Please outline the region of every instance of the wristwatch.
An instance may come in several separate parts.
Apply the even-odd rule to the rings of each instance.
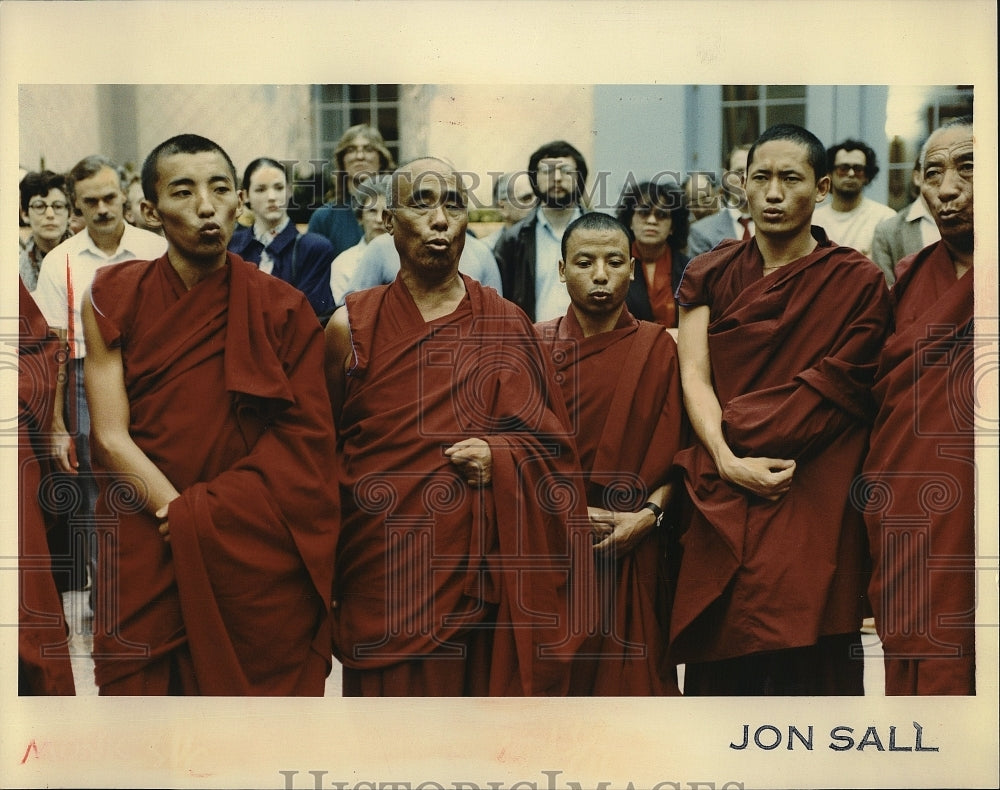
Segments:
[[[644,503],[643,509],[647,509],[651,510],[655,518],[655,527],[659,528],[662,522],[664,515],[663,509],[654,503],[650,502]]]

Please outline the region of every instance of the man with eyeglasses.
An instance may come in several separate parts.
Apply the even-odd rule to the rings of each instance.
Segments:
[[[569,224],[582,215],[581,199],[588,172],[587,165],[581,153],[567,141],[553,141],[538,148],[529,158],[528,177],[540,204],[529,216],[503,231],[494,248],[503,286],[503,296],[521,307],[532,321],[543,321],[563,316],[569,307],[570,299],[564,284],[559,281],[558,267],[562,236]]]
[[[896,213],[888,206],[863,196],[863,189],[873,181],[879,171],[874,150],[864,142],[849,139],[827,149],[827,169],[831,182],[831,200],[815,209],[813,222],[825,229],[830,240],[843,246],[851,247],[870,258],[872,254],[873,239],[876,226],[883,220],[893,217]]]
[[[68,228],[70,211],[65,176],[48,170],[26,173],[20,184],[20,210],[22,219],[30,229],[30,233],[19,253],[19,274],[29,292],[35,290],[43,257],[55,247],[72,235]]]
[[[167,244],[162,237],[127,224],[124,217],[126,197],[120,169],[106,157],[95,155],[82,159],[68,172],[67,185],[72,204],[81,212],[85,223],[84,229],[52,249],[43,259],[34,297],[49,326],[56,330],[63,342],[68,343],[69,361],[60,364],[56,390],[49,450],[56,466],[77,490],[73,512],[65,515],[88,531],[93,525],[93,512],[97,491],[90,464],[90,417],[83,386],[83,366],[86,353],[81,314],[83,297],[100,267],[135,259],[155,259],[164,253]],[[96,554],[84,549],[90,568],[92,602],[96,583]],[[81,578],[70,582],[71,589],[86,586]]]

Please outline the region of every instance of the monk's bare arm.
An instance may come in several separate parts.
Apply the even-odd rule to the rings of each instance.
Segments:
[[[793,460],[762,457],[738,458],[726,443],[722,428],[722,410],[712,383],[708,335],[710,309],[706,304],[690,308],[681,306],[679,316],[678,351],[684,403],[692,426],[704,446],[712,456],[721,477],[725,480],[766,498],[777,498],[787,492],[790,487],[795,465]]]
[[[332,407],[334,423],[338,431],[343,407],[347,373],[353,357],[353,352],[348,314],[346,306],[342,306],[335,311],[325,328],[325,354],[324,369],[328,392]]]
[[[64,418],[66,405],[69,376],[69,357],[68,353],[59,355],[50,438],[50,452],[62,472],[69,474],[78,474],[79,463],[76,454],[74,438],[69,434]],[[67,329],[57,328],[55,330],[62,348],[67,348],[68,334]]]
[[[88,292],[84,298],[82,315],[88,352],[85,364],[85,384],[88,403],[90,408],[94,457],[108,470],[121,475],[137,478],[145,487],[148,498],[144,509],[161,519],[165,518],[167,505],[180,494],[162,472],[135,443],[129,433],[130,409],[125,385],[123,364],[120,349],[107,346],[97,326]]]

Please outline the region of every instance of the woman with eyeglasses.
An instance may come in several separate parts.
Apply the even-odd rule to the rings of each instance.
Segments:
[[[314,212],[309,220],[308,231],[322,235],[329,239],[334,248],[335,257],[345,250],[357,244],[363,237],[362,228],[355,216],[351,200],[364,180],[393,172],[395,163],[380,132],[374,127],[366,124],[351,126],[342,136],[335,147],[333,162],[334,167],[332,199]]]
[[[64,176],[48,170],[26,173],[20,184],[20,204],[21,218],[30,229],[30,234],[21,247],[19,255],[19,274],[28,291],[34,291],[37,285],[38,273],[44,256],[52,249],[70,236],[69,221],[71,210]]]
[[[330,285],[330,269],[334,256],[332,247],[325,237],[312,233],[300,234],[287,212],[289,189],[287,171],[281,163],[268,157],[261,157],[252,161],[245,170],[241,186],[247,204],[253,214],[253,225],[249,227],[238,225],[229,244],[229,250],[258,266],[262,270],[294,286],[305,295],[322,323],[328,319],[334,308]]]
[[[689,224],[687,203],[683,189],[674,183],[642,182],[634,189],[623,194],[617,217],[632,233],[632,255],[635,260],[635,273],[626,298],[626,305],[634,317],[659,323],[670,328],[677,327],[677,311],[674,294],[688,260],[682,251],[686,247]]]

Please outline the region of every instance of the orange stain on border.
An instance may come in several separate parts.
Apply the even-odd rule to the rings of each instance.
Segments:
[[[21,764],[25,763],[29,757],[29,756],[33,751],[36,758],[38,757],[38,750],[36,742],[33,738],[29,743],[27,747],[23,757],[22,756]]]

